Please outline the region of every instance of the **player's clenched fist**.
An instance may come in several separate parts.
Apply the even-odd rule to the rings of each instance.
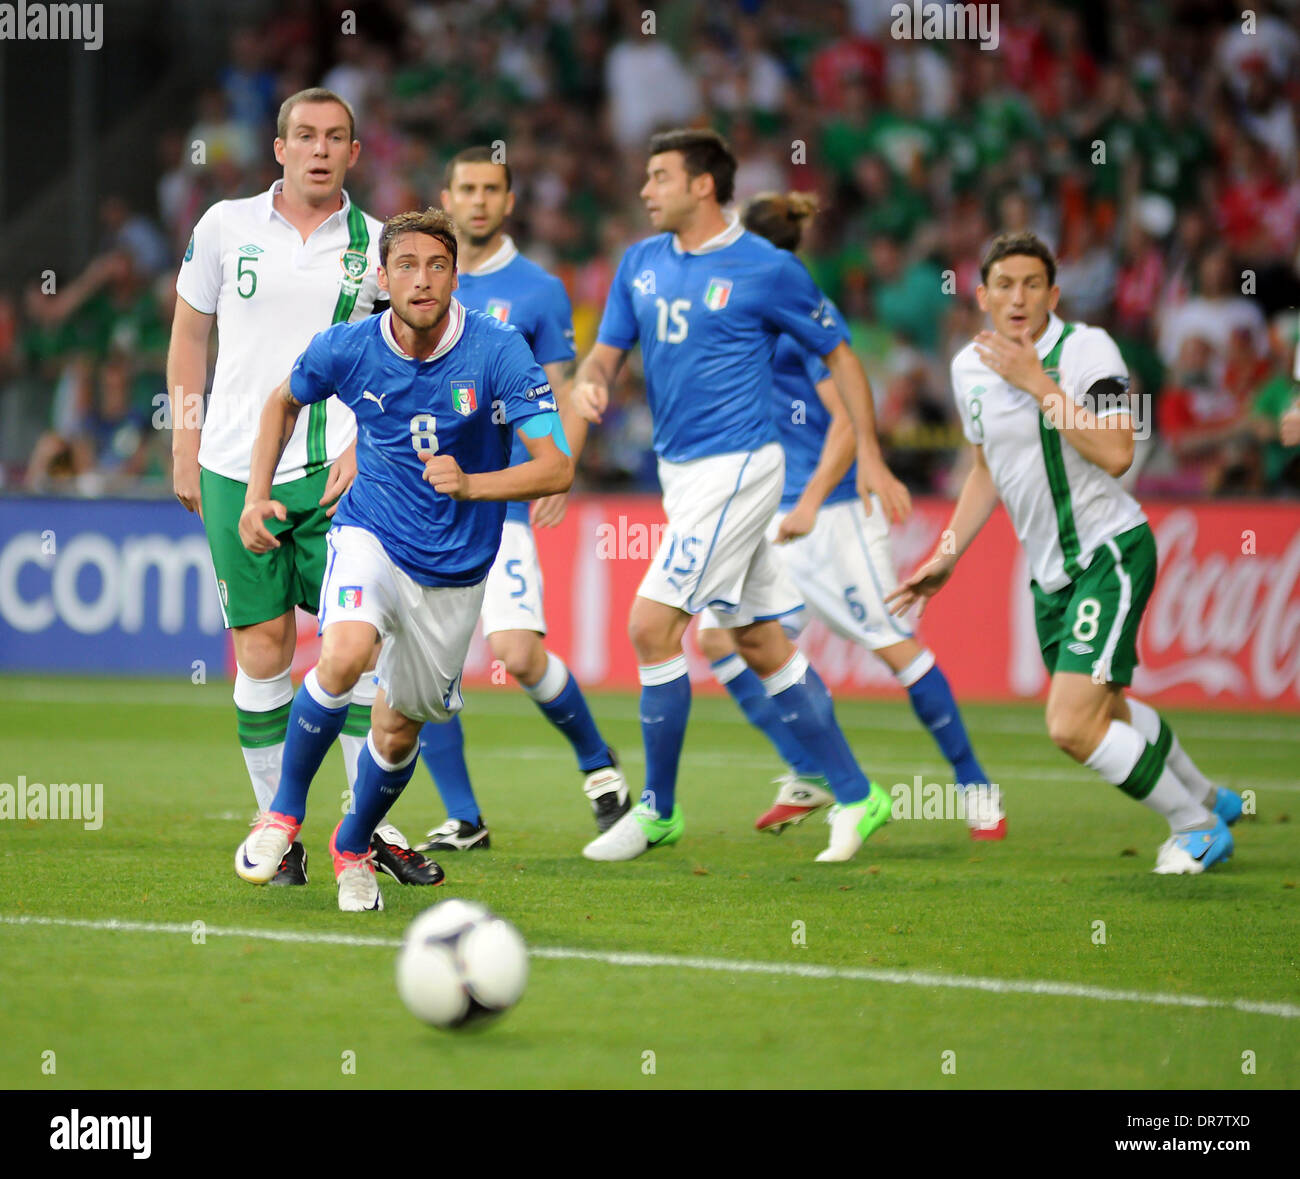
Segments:
[[[435,453],[425,458],[425,469],[422,477],[438,491],[456,500],[465,499],[468,493],[468,477],[451,455],[443,453]]]
[[[282,521],[287,519],[287,511],[284,504],[276,500],[264,499],[246,504],[240,516],[238,530],[241,541],[246,549],[254,553],[261,554],[280,547],[280,543],[265,526],[264,521],[272,517]]]
[[[582,418],[587,421],[598,424],[602,421],[603,415],[608,406],[609,396],[608,388],[602,383],[590,381],[583,381],[574,385],[571,394],[573,404]]]

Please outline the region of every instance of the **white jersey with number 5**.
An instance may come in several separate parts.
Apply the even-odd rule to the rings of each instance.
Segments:
[[[1098,546],[1146,520],[1140,505],[1108,473],[1086,459],[1047,422],[1034,397],[1009,383],[981,362],[972,341],[953,358],[950,374],[966,440],[981,446],[995,484],[1030,563],[1033,578],[1045,591],[1056,591],[1073,581],[1087,568]],[[1098,381],[1109,379],[1128,389],[1128,371],[1116,345],[1104,330],[1082,324],[1066,324],[1053,313],[1035,346],[1049,374],[1075,404],[1086,404],[1086,395]],[[1128,406],[1095,406],[1101,419],[1128,411]]]
[[[315,334],[336,323],[353,321],[369,315],[377,298],[378,243],[382,224],[355,206],[344,191],[342,207],[303,241],[299,233],[274,207],[273,198],[284,182],[279,180],[267,191],[251,198],[216,202],[194,228],[177,280],[177,295],[196,310],[217,317],[218,353],[209,402],[202,423],[199,462],[204,469],[246,483],[260,412],[268,396],[286,377]],[[355,417],[349,408],[334,398],[301,414],[276,471],[273,482],[282,483],[321,469],[346,449],[356,435]]]

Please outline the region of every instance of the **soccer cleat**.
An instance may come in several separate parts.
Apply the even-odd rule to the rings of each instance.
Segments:
[[[235,855],[235,871],[240,878],[250,883],[265,884],[276,876],[301,827],[300,821],[282,813],[267,811],[259,814],[253,823],[251,833],[238,848]]]
[[[1234,849],[1233,838],[1223,818],[1216,816],[1216,822],[1213,828],[1174,834],[1158,849],[1156,866],[1153,870],[1153,874],[1199,874],[1215,864],[1232,856]]]
[[[1216,789],[1214,802],[1211,810],[1217,816],[1228,826],[1232,826],[1240,817],[1243,812],[1243,800],[1241,794],[1219,785]]]
[[[779,835],[788,827],[798,824],[810,815],[823,808],[833,805],[834,797],[827,787],[826,779],[821,776],[801,776],[791,769],[775,780],[779,788],[773,805],[755,821],[755,829]]]
[[[624,861],[636,858],[651,848],[678,842],[684,830],[684,822],[680,805],[675,805],[669,819],[660,818],[659,813],[639,802],[631,811],[616,822],[608,830],[586,845],[583,850],[584,857],[597,861]]]
[[[424,842],[417,846],[417,851],[432,851],[443,852],[490,848],[489,833],[480,814],[477,824],[454,818],[450,818],[441,826],[428,831]]]
[[[445,874],[439,865],[417,851],[410,849],[405,837],[392,824],[382,823],[376,828],[371,841],[371,848],[375,855],[376,866],[404,885],[426,885],[435,886],[444,882]]]
[[[970,839],[978,841],[999,841],[1006,837],[1006,817],[1001,805],[999,787],[995,784],[969,784],[964,788],[963,795],[966,811],[966,819],[970,832]]]
[[[631,810],[630,798],[625,778],[618,766],[614,753],[610,750],[611,765],[586,774],[582,788],[591,803],[599,833],[604,833]]]
[[[375,865],[375,851],[369,850],[362,855],[338,850],[336,843],[338,831],[337,826],[330,840],[329,850],[332,858],[338,891],[338,903],[340,911],[382,911],[384,907],[382,896],[377,883]]]
[[[816,862],[839,862],[851,859],[870,835],[889,820],[892,806],[891,796],[876,783],[871,782],[868,797],[860,802],[845,805],[837,804],[832,807],[827,821],[832,829],[828,848],[815,857]]]
[[[274,886],[294,886],[308,884],[307,867],[307,855],[304,845],[299,841],[295,841],[291,845],[280,864],[279,870],[269,883]]]

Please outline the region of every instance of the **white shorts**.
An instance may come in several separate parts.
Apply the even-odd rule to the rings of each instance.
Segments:
[[[807,536],[776,547],[791,578],[803,596],[812,615],[818,617],[836,633],[875,651],[913,637],[912,628],[903,620],[890,614],[883,600],[898,584],[891,545],[888,520],[878,498],[873,495],[870,516],[857,498],[824,507],[818,512],[815,527]],[[770,528],[773,537],[785,513],[778,513]]]
[[[529,630],[544,636],[546,629],[543,607],[543,581],[531,526],[521,522],[507,520],[504,525],[500,550],[486,580],[486,589],[482,610],[483,632],[485,636],[501,631],[514,630]]]
[[[464,706],[460,690],[461,675],[482,604],[486,581],[464,587],[429,587],[419,584],[391,560],[378,539],[367,530],[353,526],[334,526],[327,535],[328,563],[322,587],[318,618],[318,633],[339,622],[362,621],[375,626],[384,641],[375,674],[390,707],[412,720],[447,721]]]
[[[660,459],[658,468],[667,523],[663,541],[637,591],[640,596],[696,614],[712,607],[719,625],[734,628],[760,620],[781,618],[801,609],[803,604],[765,533],[780,500],[784,475],[784,455],[779,445],[771,443],[756,451],[718,455],[679,464]]]

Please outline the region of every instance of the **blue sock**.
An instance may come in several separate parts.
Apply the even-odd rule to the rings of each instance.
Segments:
[[[378,760],[369,736],[359,755],[352,809],[345,815],[335,838],[335,845],[338,850],[362,855],[369,849],[374,830],[400,796],[413,774],[418,750],[412,749],[406,760],[395,765]]]
[[[909,685],[905,682],[911,667],[898,674],[901,681],[906,686],[912,706],[918,718],[927,728],[942,752],[953,766],[955,784],[987,783],[988,779],[973,752],[963,721],[947,680],[940,668],[933,663],[933,656],[928,651],[912,665],[919,664],[920,659],[928,659],[931,666]]]
[[[534,701],[545,716],[568,739],[577,757],[579,768],[585,773],[611,765],[609,749],[598,730],[579,685],[564,663],[554,654],[548,653],[547,669],[534,685],[520,685]]]
[[[737,653],[711,663],[714,676],[726,689],[751,723],[766,735],[784,761],[801,776],[810,777],[821,776],[820,764],[807,752],[788,724],[782,721],[780,712],[765,692],[762,681]]]
[[[464,753],[464,737],[459,715],[455,715],[446,723],[426,722],[420,732],[419,753],[430,773],[447,811],[448,816],[477,826],[482,816],[471,785]]]
[[[870,783],[858,765],[836,720],[830,695],[820,678],[801,653],[797,651],[784,667],[762,681],[783,721],[787,723],[805,747],[818,749],[824,774],[838,802],[844,805],[862,801],[869,793]]]
[[[646,767],[645,789],[641,800],[667,819],[674,809],[677,773],[691,702],[691,691],[685,656],[681,655],[665,663],[637,668],[641,682],[640,710]]]
[[[282,758],[280,782],[269,810],[289,815],[301,822],[304,817],[308,790],[330,747],[342,731],[348,712],[351,692],[335,697],[320,688],[314,667],[307,675],[293,700]]]

